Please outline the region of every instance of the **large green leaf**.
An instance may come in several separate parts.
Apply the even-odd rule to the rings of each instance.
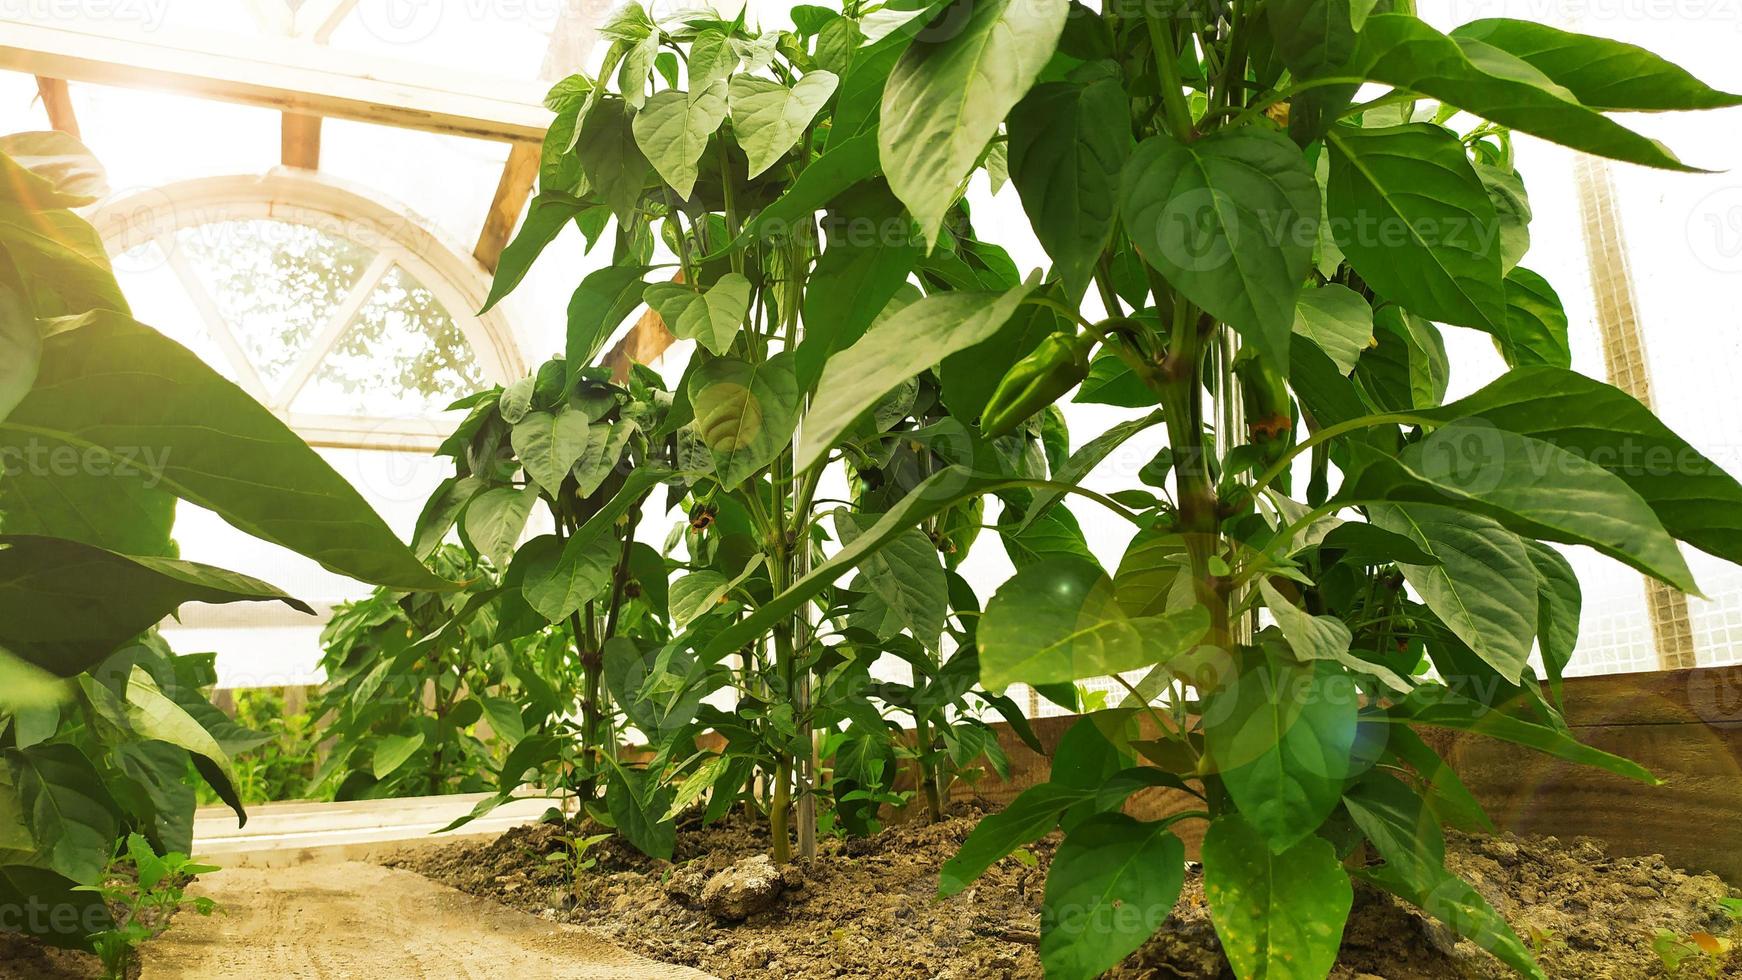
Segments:
[[[1179,896],[1184,876],[1184,844],[1161,822],[1142,823],[1119,812],[1093,816],[1074,827],[1057,850],[1046,879],[1039,952],[1047,977],[1091,980],[1114,966],[1145,942],[1169,916]]]
[[[947,612],[948,584],[936,545],[923,529],[915,527],[895,536],[865,561],[862,571],[871,588],[912,635],[929,649],[938,650]],[[867,528],[873,525],[878,515],[856,515],[845,508],[835,510],[834,521],[838,537],[843,545],[849,545]]]
[[[1054,830],[1066,808],[1093,798],[1094,789],[1047,782],[1026,789],[1006,807],[986,816],[974,827],[957,852],[941,869],[938,894],[941,899],[959,893],[993,864],[1023,846],[1038,840]]]
[[[544,535],[525,543],[515,555],[515,564],[523,566],[522,594],[530,606],[548,621],[559,624],[607,588],[620,551],[614,538],[607,536],[596,537],[570,549],[554,535]]]
[[[135,665],[128,681],[126,697],[128,723],[136,735],[176,746],[194,755],[196,764],[220,797],[237,815],[239,824],[245,824],[246,816],[240,796],[239,782],[230,756],[206,728],[160,689],[151,675],[140,666]]]
[[[656,283],[645,288],[644,296],[649,306],[657,312],[674,335],[682,339],[694,340],[716,355],[722,355],[729,349],[748,313],[752,287],[748,279],[736,273],[727,273],[704,291],[679,283]]]
[[[1205,706],[1206,752],[1249,826],[1266,840],[1270,851],[1282,853],[1313,833],[1337,805],[1344,781],[1353,774],[1359,695],[1350,678],[1333,662],[1321,660],[1304,665],[1254,652],[1243,659],[1239,674]]]
[[[1300,292],[1291,329],[1295,335],[1306,338],[1315,344],[1329,356],[1340,372],[1346,375],[1353,371],[1363,351],[1375,345],[1373,311],[1365,299],[1347,287],[1336,283],[1327,284]]]
[[[1540,539],[1588,546],[1689,593],[1698,591],[1679,548],[1646,501],[1623,480],[1589,460],[1555,445],[1475,420],[1451,421],[1405,449],[1397,458],[1378,457],[1339,491],[1338,499],[1348,503],[1409,502],[1450,506],[1491,517],[1515,532]]]
[[[1530,243],[1529,226],[1533,212],[1523,180],[1516,171],[1481,162],[1474,162],[1473,166],[1495,208],[1497,221],[1495,231],[1503,270],[1509,272],[1514,269],[1528,251]]]
[[[1456,136],[1439,127],[1423,123],[1376,129],[1360,129],[1345,125],[1333,126],[1326,137],[1332,151],[1327,203],[1333,234],[1350,263],[1377,292],[1423,316],[1504,336],[1505,304],[1495,208]]]
[[[1361,20],[1373,4],[1357,0],[1274,0],[1265,6],[1269,30],[1277,53],[1296,83],[1336,74],[1354,50]],[[1319,86],[1299,93],[1290,101],[1289,130],[1303,145],[1321,135],[1348,103],[1358,85]]]
[[[1522,539],[1489,518],[1445,506],[1412,505],[1369,506],[1370,519],[1381,528],[1406,537],[1439,561],[1431,565],[1399,564],[1405,578],[1442,622],[1479,657],[1512,683],[1517,683],[1530,655],[1536,624],[1536,574]]]
[[[91,761],[77,748],[67,743],[52,743],[2,751],[0,762],[11,766],[15,774],[18,796],[37,847],[31,862],[85,885],[98,883],[119,832],[112,801]]]
[[[496,487],[481,493],[468,504],[461,519],[461,530],[464,538],[478,554],[488,559],[498,568],[506,568],[513,555],[516,544],[524,531],[538,497],[538,487],[530,483],[523,487]]]
[[[879,166],[875,135],[866,134],[832,143],[826,151],[804,168],[776,200],[757,214],[746,226],[740,239],[790,240],[814,226],[816,212],[828,206],[836,197],[877,174]]]
[[[620,419],[613,423],[595,423],[588,428],[586,442],[579,457],[575,460],[570,471],[576,481],[578,495],[583,498],[591,497],[622,461],[624,451],[639,428],[633,419]]]
[[[1325,615],[1315,616],[1289,602],[1267,579],[1260,581],[1260,592],[1294,654],[1302,660],[1325,660],[1337,662],[1354,671],[1375,677],[1397,693],[1408,693],[1414,686],[1388,667],[1362,660],[1350,652],[1352,634],[1347,624],[1335,616]],[[1351,524],[1343,526],[1366,529],[1379,533],[1372,525]]]
[[[881,182],[870,182],[842,195],[825,220],[827,247],[812,270],[803,301],[804,334],[796,350],[798,378],[802,391],[812,390],[831,356],[857,342],[902,290],[924,250],[902,206]]]
[[[1122,672],[1164,662],[1192,647],[1209,628],[1208,612],[1198,605],[1173,613],[1132,618],[1118,604],[1112,580],[1089,559],[1060,555],[1029,565],[1003,584],[988,603],[977,632],[982,684],[996,691],[1014,682],[1057,683]]]
[[[73,137],[57,130],[16,133],[0,136],[0,182],[14,201],[29,210],[49,210],[84,207],[96,202],[110,192],[103,169],[86,147]]]
[[[1195,304],[1239,330],[1246,341],[1279,364],[1286,364],[1296,298],[1311,262],[1319,214],[1317,180],[1296,145],[1280,133],[1256,128],[1219,131],[1187,144],[1161,133],[1142,142],[1125,167],[1121,191],[1121,215],[1126,230],[1146,261]]]
[[[608,95],[598,99],[582,119],[577,131],[578,138],[574,148],[590,188],[597,198],[607,205],[622,224],[630,223],[646,183],[650,164],[640,149],[633,130],[630,108],[622,98]],[[644,86],[637,84],[633,90],[644,91]]]
[[[1538,609],[1537,640],[1545,671],[1556,699],[1560,700],[1563,671],[1575,651],[1579,633],[1582,604],[1582,591],[1575,572],[1565,557],[1552,547],[1533,541],[1526,541],[1526,546],[1538,574]]]
[[[263,582],[205,565],[159,558],[125,556],[73,541],[36,536],[0,535],[0,645],[34,664],[61,676],[72,676],[86,670],[187,602],[221,603],[276,600],[311,614],[309,607]]]
[[[908,206],[928,243],[936,239],[948,208],[1008,113],[1028,91],[1052,56],[1070,9],[1068,0],[955,0],[940,13],[932,28],[914,39],[892,69],[883,92],[879,131],[880,156],[892,190]]]
[[[680,197],[689,199],[699,173],[699,162],[711,138],[727,115],[726,82],[717,80],[692,92],[667,89],[652,95],[633,119],[632,129],[638,145],[653,167]]]
[[[856,343],[832,357],[824,366],[795,457],[795,470],[803,471],[820,462],[842,433],[889,391],[952,353],[988,339],[1012,316],[1033,287],[1028,283],[1005,292],[951,291],[929,296],[905,307],[868,330]]]
[[[653,777],[644,771],[626,770],[614,764],[608,772],[607,806],[619,832],[634,846],[648,856],[665,860],[671,859],[675,845],[676,832],[675,823],[663,818],[676,792],[671,787],[654,785]]]
[[[92,931],[113,928],[111,915],[101,895],[92,890],[80,890],[76,881],[47,869],[14,864],[0,866],[0,905],[10,909],[25,909],[35,905],[58,911],[64,909],[67,913],[45,916],[25,917],[19,928],[46,943],[60,948],[86,950],[90,948]]]
[[[371,772],[376,780],[384,780],[407,762],[423,745],[425,738],[421,731],[414,731],[408,734],[400,734],[384,736],[376,744],[372,755]]]
[[[839,83],[839,78],[831,72],[819,69],[809,72],[790,87],[776,81],[745,74],[732,76],[729,85],[729,98],[734,134],[747,159],[749,177],[754,178],[768,169],[797,144],[812,121],[828,102]]]
[[[0,287],[0,422],[4,421],[16,405],[25,398],[37,376],[42,350],[41,331],[31,310],[27,308],[20,297],[8,288]]]
[[[589,207],[588,202],[560,192],[541,191],[532,201],[518,231],[501,252],[488,296],[480,313],[488,312],[520,283],[533,263],[543,251],[574,218]]]
[[[1542,23],[1504,18],[1489,18],[1464,24],[1450,32],[1453,39],[1478,41],[1504,51],[1531,65],[1587,106],[1603,110],[1681,110],[1719,108],[1742,105],[1742,95],[1716,91],[1681,68],[1640,47],[1616,40],[1566,32]]]
[[[566,360],[571,381],[595,359],[607,340],[629,314],[641,304],[646,286],[642,278],[649,270],[646,266],[626,265],[611,265],[589,273],[576,288],[567,307]]]
[[[1228,813],[1213,821],[1203,841],[1204,889],[1215,929],[1236,975],[1246,980],[1320,980],[1332,971],[1354,892],[1329,840],[1309,836],[1282,853],[1273,853],[1265,840],[1239,813]]]
[[[115,278],[104,245],[94,227],[70,210],[28,211],[0,201],[0,247],[18,273],[18,279],[36,316],[46,318],[74,316],[97,310],[108,310],[125,314],[130,310]]]
[[[1081,297],[1117,221],[1120,175],[1132,148],[1128,98],[1115,77],[1100,77],[1086,83],[1058,82],[1036,86],[1013,110],[1008,121],[1010,173],[1036,236],[1052,259],[1070,297]]]
[[[686,386],[694,409],[696,430],[714,458],[714,477],[724,488],[734,488],[776,458],[789,444],[797,424],[801,395],[793,369],[794,355],[783,352],[756,365],[725,357],[710,360],[692,373]]]
[[[1116,450],[1131,438],[1161,423],[1164,417],[1160,410],[1141,417],[1116,424],[1075,451],[1051,476],[1053,483],[1077,485]],[[1050,488],[1037,491],[1025,510],[1017,532],[1027,529],[1064,495],[1064,491]]]
[[[395,589],[444,589],[452,586],[430,573],[356,491],[279,419],[180,345],[122,314],[104,311],[57,323],[45,339],[36,386],[0,425],[0,455],[40,450],[67,453],[81,462],[76,476],[30,470],[7,475],[8,492],[34,486],[36,494],[73,493],[93,505],[108,495],[131,508],[136,502],[128,488],[161,489],[212,511],[242,531],[310,557],[335,573]],[[32,528],[41,533],[77,538],[84,526]]]
[[[530,477],[553,498],[557,497],[571,469],[587,447],[590,426],[584,412],[568,409],[555,412],[530,411],[514,424],[511,435],[511,442],[516,455]]]
[[[1568,317],[1556,292],[1542,276],[1522,267],[1516,267],[1507,274],[1504,285],[1507,304],[1506,334],[1500,341],[1501,352],[1510,367],[1547,365],[1565,369],[1571,367],[1571,355]]]
[[[1392,723],[1445,728],[1473,733],[1525,746],[1568,761],[1597,768],[1653,786],[1663,782],[1635,762],[1585,745],[1565,731],[1527,721],[1458,694],[1445,686],[1422,686],[1401,704],[1382,714],[1369,716],[1374,720]]]
[[[1742,485],[1665,425],[1638,400],[1609,385],[1568,370],[1551,367],[1529,367],[1513,370],[1471,395],[1422,416],[1435,422],[1474,417],[1511,432],[1541,440],[1588,460],[1621,478],[1650,504],[1665,528],[1674,536],[1719,557],[1742,563]]]
[[[1624,127],[1577,100],[1573,93],[1527,62],[1487,42],[1468,37],[1450,39],[1411,14],[1388,13],[1369,16],[1348,69],[1361,77],[1418,92],[1508,127],[1591,154],[1654,167],[1690,170],[1662,145]]]

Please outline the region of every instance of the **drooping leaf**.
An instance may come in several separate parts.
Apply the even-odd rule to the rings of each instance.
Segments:
[[[557,412],[533,411],[526,414],[512,429],[511,440],[516,455],[530,477],[553,498],[558,496],[571,468],[586,448],[590,427],[585,414],[579,411],[563,410]]]
[[[27,661],[66,678],[86,670],[187,602],[280,601],[302,612],[313,612],[303,603],[258,580],[200,564],[157,558],[124,556],[73,541],[25,535],[0,535],[0,645]]]
[[[1578,639],[1582,602],[1582,591],[1576,575],[1565,557],[1552,547],[1533,541],[1525,541],[1527,549],[1538,574],[1538,609],[1537,642],[1552,690],[1558,702],[1561,698],[1563,670],[1573,656]]]
[[[1529,224],[1532,218],[1532,210],[1522,178],[1515,171],[1476,161],[1473,166],[1495,208],[1497,224],[1495,230],[1503,272],[1511,272],[1527,253],[1530,243]]]
[[[646,286],[642,277],[650,270],[645,266],[611,265],[588,274],[573,293],[567,308],[566,361],[571,383],[579,376],[579,372],[592,363],[611,335],[631,312],[641,304]]]
[[[18,275],[18,283],[36,317],[45,318],[76,316],[103,309],[125,315],[130,310],[115,278],[107,253],[97,230],[80,216],[68,210],[30,211],[0,203],[0,244]]]
[[[1388,667],[1360,659],[1350,652],[1352,635],[1348,626],[1335,616],[1315,616],[1289,602],[1268,580],[1260,580],[1260,591],[1296,657],[1308,660],[1326,660],[1336,662],[1354,671],[1371,675],[1396,692],[1408,693],[1413,686]]]
[[[965,349],[990,337],[1014,314],[1033,286],[1026,284],[1004,292],[950,291],[929,296],[905,307],[867,331],[857,342],[829,359],[823,370],[794,461],[796,471],[803,471],[818,463],[840,435],[860,416],[892,389],[955,351]]]
[[[1654,111],[1721,108],[1742,105],[1742,95],[1716,91],[1679,67],[1642,48],[1621,41],[1563,31],[1543,23],[1505,18],[1488,18],[1465,23],[1450,32],[1455,40],[1471,39],[1502,50],[1533,66],[1588,107],[1606,111]]]
[[[735,273],[727,273],[704,291],[680,283],[657,283],[646,287],[644,294],[647,304],[657,312],[674,335],[682,339],[694,340],[716,355],[726,354],[749,312],[752,285],[747,278]]]
[[[466,508],[461,523],[463,536],[480,555],[488,559],[498,568],[506,568],[513,555],[515,546],[524,531],[538,497],[538,487],[530,483],[523,487],[496,487],[479,494]]]
[[[414,731],[408,734],[389,735],[382,737],[375,747],[372,757],[371,768],[372,774],[376,780],[383,780],[394,773],[410,759],[423,745],[425,738],[421,731]]]
[[[1338,804],[1344,780],[1353,775],[1357,764],[1353,756],[1360,697],[1350,678],[1332,662],[1320,660],[1305,666],[1259,652],[1243,656],[1239,673],[1206,705],[1204,729],[1207,753],[1250,829],[1263,837],[1273,854],[1286,851],[1313,833]]]
[[[50,130],[13,133],[0,137],[0,186],[5,186],[10,198],[24,208],[39,211],[82,207],[95,203],[110,192],[103,168],[79,140],[63,132]]]
[[[484,313],[493,308],[522,281],[533,263],[544,250],[572,220],[588,207],[587,202],[561,192],[541,191],[532,201],[518,231],[503,249],[499,257],[489,294],[480,312]]]
[[[126,694],[127,718],[133,732],[141,738],[158,741],[181,748],[194,755],[196,764],[218,794],[235,812],[240,824],[247,821],[240,795],[240,784],[230,756],[206,728],[160,689],[151,675],[136,664],[128,681]]]
[[[41,332],[32,312],[12,290],[0,286],[0,422],[4,421],[16,405],[25,398],[36,378],[42,352]]]
[[[938,16],[937,23],[951,26],[924,32],[909,44],[890,72],[883,92],[879,131],[880,156],[892,190],[908,207],[928,244],[936,240],[944,215],[1005,117],[1031,87],[1052,55],[1069,11],[1069,0],[953,0]]]
[[[1545,365],[1566,369],[1572,367],[1568,317],[1557,294],[1543,276],[1519,266],[1508,273],[1504,283],[1507,306],[1506,334],[1500,345],[1502,354],[1510,367]]]
[[[729,358],[715,358],[693,372],[687,384],[695,414],[696,430],[712,454],[715,479],[726,489],[734,488],[769,463],[787,447],[797,425],[801,395],[793,370],[794,356],[784,352],[756,365]]]
[[[6,493],[71,494],[93,511],[65,516],[66,527],[32,527],[34,533],[79,538],[95,523],[123,529],[141,513],[130,490],[165,491],[214,512],[237,529],[311,558],[337,574],[395,588],[441,590],[452,586],[429,572],[353,487],[268,410],[163,334],[116,312],[101,311],[56,324],[44,340],[36,386],[0,425],[0,457],[28,445],[74,452],[83,463],[77,475],[26,472],[7,474]],[[108,499],[116,511],[101,510]]]
[[[1160,822],[1143,823],[1118,812],[1091,817],[1073,828],[1056,852],[1048,873],[1043,904],[1039,954],[1048,977],[1091,980],[1119,963],[1152,935],[1173,909],[1184,880],[1184,844]]]
[[[1125,229],[1146,261],[1195,304],[1238,329],[1245,340],[1279,364],[1286,364],[1296,298],[1311,262],[1319,213],[1317,180],[1295,144],[1279,133],[1253,127],[1218,131],[1188,144],[1159,133],[1140,144],[1125,168],[1121,191],[1121,214]]]
[[[632,419],[620,419],[612,424],[597,423],[588,428],[586,445],[570,470],[576,481],[578,494],[583,498],[592,496],[622,461],[624,452],[639,427]]]
[[[1070,297],[1079,297],[1084,292],[1118,217],[1119,177],[1132,148],[1128,98],[1116,79],[1104,76],[1087,83],[1059,82],[1039,85],[1013,109],[1009,119],[1009,171],[1038,240],[1050,255]]]
[[[1347,0],[1275,0],[1265,6],[1270,37],[1274,38],[1276,52],[1296,83],[1337,74],[1353,52],[1361,22],[1372,3]],[[1350,100],[1358,85],[1322,86],[1300,92],[1290,103],[1289,124],[1290,134],[1303,145],[1320,136]]]
[[[616,540],[608,536],[593,538],[573,548],[553,535],[544,535],[525,543],[515,555],[514,562],[524,568],[520,591],[530,606],[551,623],[563,622],[588,601],[603,593],[609,584],[619,553]]]
[[[15,774],[18,796],[37,848],[33,862],[84,885],[98,884],[119,832],[112,802],[92,762],[75,746],[65,743],[51,743],[0,751],[0,763],[10,766]]]
[[[942,866],[938,894],[941,899],[961,892],[993,864],[1025,845],[1038,840],[1056,828],[1061,815],[1068,807],[1091,798],[1092,792],[1088,789],[1047,782],[1028,788],[1003,809],[987,815],[978,823],[955,855]]]
[[[764,172],[798,143],[810,123],[828,102],[839,83],[839,78],[831,72],[819,69],[806,74],[790,87],[777,81],[744,74],[730,78],[728,95],[734,133],[748,161],[748,176],[753,178]]]
[[[1248,980],[1320,980],[1332,971],[1353,897],[1351,885],[1329,840],[1308,836],[1281,853],[1273,853],[1265,840],[1239,813],[1228,813],[1212,823],[1202,845],[1205,895],[1217,934],[1237,975]]]
[[[630,771],[614,765],[608,771],[607,806],[619,832],[636,848],[651,857],[670,860],[675,846],[675,822],[664,819],[676,791],[666,786],[654,786],[651,775],[642,771]]]
[[[1499,247],[1492,235],[1497,221],[1493,205],[1457,138],[1440,127],[1417,123],[1379,129],[1361,129],[1346,125],[1333,126],[1326,137],[1332,151],[1327,203],[1333,234],[1349,262],[1376,291],[1422,316],[1503,336],[1506,316]]]
[[[1637,763],[1585,745],[1566,732],[1527,721],[1458,694],[1445,687],[1434,685],[1421,687],[1402,703],[1376,719],[1392,723],[1445,728],[1470,732],[1525,746],[1568,761],[1601,769],[1649,785],[1662,785],[1661,781]]]
[[[1198,606],[1172,613],[1132,618],[1118,604],[1112,580],[1092,561],[1073,556],[1048,558],[1023,569],[1001,587],[989,602],[978,629],[982,684],[998,690],[1014,682],[1043,683],[1064,682],[1121,672],[1163,662],[1191,648],[1209,628],[1208,611]]]
[[[870,586],[914,637],[929,649],[938,650],[947,611],[948,585],[937,547],[921,528],[911,528],[894,537],[865,561],[862,570]],[[839,540],[847,546],[875,522],[875,515],[859,516],[842,507],[834,512],[834,521]]]
[[[1364,298],[1345,286],[1335,283],[1328,283],[1318,287],[1301,291],[1295,311],[1292,329],[1294,335],[1308,339],[1326,353],[1344,376],[1353,372],[1362,352],[1375,344],[1373,311]]]
[[[881,182],[872,182],[841,196],[824,221],[827,246],[813,269],[803,302],[804,333],[796,350],[796,370],[802,390],[811,391],[830,357],[857,342],[900,293],[924,250],[902,206]]]
[[[727,115],[726,84],[722,79],[690,92],[669,89],[653,94],[634,117],[632,129],[640,149],[654,168],[679,196],[685,199],[690,197],[699,172],[699,162],[712,136]]]
[[[622,224],[630,221],[646,183],[650,165],[639,146],[633,130],[631,109],[623,98],[605,94],[596,100],[581,121],[574,149],[590,189],[606,204]],[[644,83],[630,91],[644,92]]]

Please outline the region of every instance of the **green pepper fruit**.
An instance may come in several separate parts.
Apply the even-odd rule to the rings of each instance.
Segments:
[[[1284,377],[1248,347],[1235,357],[1233,369],[1239,381],[1246,419],[1248,442],[1259,450],[1262,468],[1268,468],[1283,458],[1294,443],[1293,422],[1293,405]]]
[[[1035,350],[1012,366],[999,383],[982,413],[981,430],[985,438],[995,438],[1014,430],[1019,424],[1056,401],[1083,381],[1090,372],[1090,355],[1096,343],[1094,335],[1059,332],[1045,337]]]

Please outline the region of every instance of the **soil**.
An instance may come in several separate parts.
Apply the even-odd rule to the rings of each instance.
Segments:
[[[1056,836],[1030,846],[1034,866],[1006,858],[958,896],[936,900],[937,871],[976,824],[981,811],[961,806],[942,823],[895,826],[870,839],[827,839],[818,858],[784,870],[785,890],[775,905],[740,922],[722,921],[702,907],[703,886],[718,872],[769,849],[765,830],[737,823],[683,829],[671,864],[647,858],[613,837],[586,852],[598,863],[572,884],[563,864],[546,858],[565,849],[564,838],[596,829],[540,825],[515,828],[496,840],[420,849],[389,861],[550,920],[577,925],[651,959],[690,966],[728,980],[765,977],[984,980],[1042,977],[1037,954],[1039,908]],[[1742,929],[1718,903],[1734,893],[1715,876],[1673,870],[1659,857],[1609,856],[1600,843],[1586,838],[1469,837],[1448,832],[1448,867],[1471,882],[1532,946],[1550,977],[1583,980],[1629,980],[1668,977],[1651,945],[1657,930],[1729,936],[1742,948]],[[1497,980],[1514,975],[1502,963],[1391,896],[1358,884],[1336,980]],[[1158,935],[1108,975],[1118,980],[1231,979],[1203,902],[1200,873],[1193,867],[1176,910]],[[1707,975],[1698,964],[1684,967],[1679,976],[1742,977],[1742,953]]]

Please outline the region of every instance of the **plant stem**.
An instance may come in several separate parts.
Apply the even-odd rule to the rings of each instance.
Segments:
[[[1190,112],[1183,93],[1184,86],[1177,65],[1177,51],[1171,39],[1165,37],[1159,18],[1153,13],[1147,13],[1145,18],[1161,80],[1162,97],[1168,125],[1173,135],[1181,141],[1188,141],[1194,136]]]

